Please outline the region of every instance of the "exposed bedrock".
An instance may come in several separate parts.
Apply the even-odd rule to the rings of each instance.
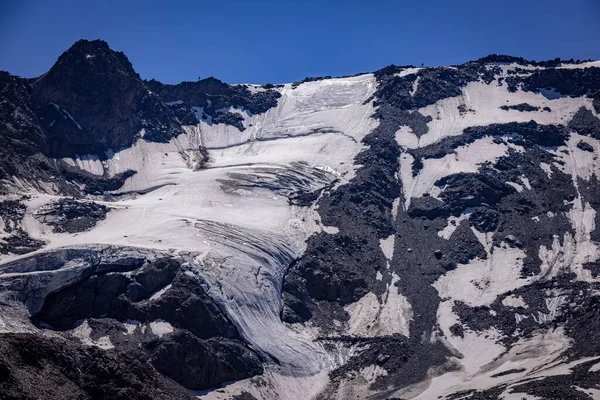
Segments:
[[[77,154],[101,154],[106,150],[132,146],[143,128],[145,140],[160,141],[167,141],[181,132],[181,128],[175,116],[158,95],[149,91],[124,54],[111,50],[106,42],[98,40],[94,41],[81,40],[76,43],[60,57],[50,71],[34,82],[32,86],[32,100],[35,111],[46,127],[50,143],[50,155],[59,157]]]
[[[4,266],[0,275],[2,298],[11,298],[24,304],[29,312],[22,312],[21,321],[4,321],[30,331],[35,331],[34,326],[28,326],[27,315],[34,325],[46,331],[50,337],[60,337],[69,344],[62,350],[67,353],[71,347],[93,358],[84,362],[95,364],[101,360],[95,359],[97,352],[86,350],[84,346],[92,344],[104,348],[116,363],[126,363],[129,356],[137,358],[144,373],[156,375],[156,371],[190,389],[203,389],[215,386],[222,382],[242,379],[262,373],[262,359],[241,340],[236,329],[205,291],[206,284],[196,270],[181,260],[144,250],[120,248],[90,248],[75,250],[61,250],[32,257]],[[48,368],[62,368],[52,363]],[[63,356],[58,349],[56,357]],[[19,369],[16,374],[27,373]],[[171,353],[182,355],[173,358]],[[72,383],[81,386],[79,381]]]
[[[29,333],[0,333],[0,397],[9,400],[31,400],[45,398],[74,400],[79,399],[164,399],[189,400],[194,399],[190,392],[158,373],[136,354],[117,354],[92,346],[84,346],[73,341],[60,338],[51,338]]]
[[[477,245],[466,253],[453,246],[478,243],[465,228],[459,229],[451,246],[437,234],[437,228],[426,219],[412,218],[401,207],[394,211],[394,200],[399,199],[403,204],[401,182],[394,176],[399,167],[400,150],[393,136],[401,124],[410,122],[405,113],[383,103],[377,113],[380,124],[363,142],[371,146],[358,155],[355,162],[362,165],[351,182],[322,197],[317,206],[324,224],[338,227],[339,234],[322,233],[309,238],[307,252],[290,266],[284,280],[284,307],[282,318],[290,323],[309,319],[325,333],[337,330],[344,332],[344,325],[350,318],[344,306],[358,301],[371,291],[382,301],[386,291],[397,291],[406,297],[411,306],[414,317],[410,323],[410,334],[408,338],[385,336],[372,343],[366,338],[355,338],[350,341],[354,344],[370,344],[370,353],[361,352],[338,372],[332,372],[332,385],[325,393],[334,393],[345,372],[367,365],[379,357],[385,361],[381,365],[389,373],[377,379],[378,384],[396,389],[423,379],[430,366],[444,364],[447,351],[442,345],[430,342],[422,343],[420,338],[431,335],[436,323],[438,296],[431,284],[439,274],[472,257],[485,255]],[[393,259],[387,260],[381,248],[381,240],[392,237]],[[401,341],[403,357],[385,357],[385,352]],[[430,354],[426,361],[417,355],[417,347],[420,354]],[[391,286],[395,275],[402,277],[399,282]],[[395,361],[386,368],[387,359]],[[436,257],[435,250],[440,250],[440,258]],[[334,319],[340,324],[331,324]],[[371,347],[380,342],[381,346]]]
[[[45,243],[40,240],[32,238],[23,228],[22,222],[26,211],[26,205],[22,202],[27,198],[0,201],[0,233],[2,237],[0,240],[0,254],[25,254],[36,250],[42,247]]]
[[[92,229],[98,222],[104,220],[107,214],[110,210],[109,206],[93,202],[87,202],[64,198],[48,204],[36,211],[35,216],[41,221],[53,227],[53,231],[57,233],[65,232],[72,233],[80,232]]]

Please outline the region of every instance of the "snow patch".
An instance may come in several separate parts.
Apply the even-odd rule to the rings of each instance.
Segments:
[[[438,232],[438,236],[439,236],[447,240],[449,240],[453,233],[463,220],[468,219],[475,210],[474,208],[469,208],[463,211],[459,217],[451,216],[447,219],[447,224],[445,228]]]
[[[516,308],[521,307],[526,308],[528,307],[526,303],[524,301],[522,297],[513,295],[510,295],[505,297],[502,301],[502,303],[504,306]]]
[[[109,336],[104,336],[97,339],[99,340],[93,340],[91,337],[92,330],[86,319],[85,321],[81,322],[78,326],[70,331],[72,336],[81,340],[82,344],[91,346],[95,346],[106,350],[110,349],[114,347],[110,340]]]
[[[394,251],[395,235],[393,234],[384,239],[380,239],[380,247],[386,258],[389,262],[392,259]]]
[[[449,298],[462,301],[471,306],[489,305],[495,300],[497,296],[507,291],[521,287],[529,283],[530,279],[521,278],[521,271],[525,254],[523,250],[516,248],[512,248],[503,243],[498,247],[494,247],[493,252],[489,252],[492,246],[491,237],[485,239],[485,245],[488,256],[485,260],[477,258],[465,265],[460,265],[455,269],[441,276],[433,285],[438,291],[441,298]]]
[[[173,332],[174,330],[173,326],[168,322],[160,319],[158,319],[150,323],[150,328],[153,334],[159,337],[163,337],[162,336]]]
[[[397,285],[396,285],[400,278],[393,272],[391,284],[389,284],[381,302],[374,293],[370,292],[358,301],[345,307],[350,317],[348,324],[348,334],[358,336],[371,337],[391,335],[398,333],[409,337],[409,327],[413,314],[411,305],[405,297],[399,293]]]

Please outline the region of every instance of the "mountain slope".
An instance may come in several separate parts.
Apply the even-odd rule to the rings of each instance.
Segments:
[[[53,353],[79,354],[81,365],[96,365],[104,356],[114,359],[117,370],[132,357],[142,361],[136,370],[145,376],[162,376],[146,395],[157,399],[173,382],[196,391],[202,398],[323,398],[424,399],[597,398],[600,351],[597,337],[599,236],[596,232],[600,141],[600,62],[559,61],[537,62],[495,55],[453,67],[422,68],[390,66],[374,73],[342,78],[319,78],[282,86],[228,85],[213,78],[173,85],[141,81],[123,54],[111,51],[104,42],[79,42],[64,54],[48,74],[32,82],[4,75],[2,137],[19,157],[3,163],[5,192],[0,210],[4,254],[0,257],[1,335],[35,350],[35,338],[44,334]],[[30,370],[19,366],[15,347],[2,348],[0,391],[7,393],[25,382]],[[65,372],[65,379],[89,395],[103,389],[93,367],[83,382]],[[53,168],[18,169],[35,155]],[[61,366],[33,358],[51,370]],[[48,119],[62,118],[49,128]]]

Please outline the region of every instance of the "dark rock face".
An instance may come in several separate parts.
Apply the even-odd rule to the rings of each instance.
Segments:
[[[85,231],[94,227],[99,221],[104,220],[110,209],[104,205],[92,202],[84,202],[71,199],[60,199],[59,201],[50,204],[36,212],[36,216],[45,223],[53,226],[53,231],[59,233],[64,232],[73,233]]]
[[[79,345],[73,342],[59,339],[45,338],[39,335],[19,333],[2,333],[0,337],[0,395],[3,399],[12,400],[48,398],[59,399],[174,399],[181,400],[194,398],[189,392],[159,374],[148,364],[133,355],[117,357],[98,348]]]
[[[451,215],[450,209],[448,208],[447,204],[440,200],[429,196],[425,196],[413,200],[407,212],[410,217],[415,218],[424,217],[429,219],[444,218]]]
[[[514,63],[525,66],[534,66],[548,68],[554,68],[559,66],[564,63],[571,64],[581,64],[592,60],[576,60],[572,59],[566,60],[561,60],[560,58],[556,58],[552,60],[542,61],[527,60],[521,57],[506,55],[493,54],[480,58],[475,62],[485,64],[491,63],[495,63],[510,64]]]
[[[396,74],[405,68],[391,66],[377,72],[379,87],[375,95],[380,125],[363,140],[372,147],[359,154],[354,163],[363,165],[350,183],[332,192],[325,191],[317,205],[323,224],[339,228],[338,235],[319,234],[309,238],[307,252],[290,266],[284,280],[282,320],[290,323],[310,320],[325,333],[332,331],[331,319],[343,324],[349,317],[342,307],[358,300],[368,292],[384,296],[381,284],[391,282],[390,272],[402,277],[392,290],[398,290],[410,302],[413,313],[409,337],[371,339],[354,337],[342,340],[367,345],[344,366],[330,373],[333,382],[323,398],[336,391],[340,381],[349,379],[371,361],[383,367],[389,375],[380,378],[370,387],[393,391],[425,375],[423,365],[442,367],[450,353],[446,347],[415,342],[428,337],[436,328],[438,306],[442,300],[431,286],[440,276],[477,258],[486,260],[488,253],[471,229],[494,233],[490,254],[502,247],[521,248],[524,252],[522,275],[540,274],[539,246],[551,248],[556,236],[575,235],[567,214],[578,194],[569,176],[552,165],[560,160],[546,149],[565,145],[571,131],[562,125],[543,125],[536,122],[497,124],[468,128],[459,136],[445,138],[431,145],[414,149],[399,149],[391,134],[404,124],[422,134],[427,132],[427,123],[410,111],[447,97],[459,96],[467,83],[482,79],[485,83],[493,81],[494,67],[490,75],[474,62],[454,69],[427,69],[401,77]],[[400,182],[389,178],[398,168],[397,159],[402,151],[413,155],[413,176],[421,171],[424,160],[453,154],[455,150],[485,137],[492,137],[495,142],[519,146],[523,151],[509,149],[507,155],[483,165],[478,173],[457,173],[435,182],[441,192],[437,198],[428,195],[412,199],[407,210],[397,209],[395,218],[390,214],[395,197],[404,205],[403,189]],[[489,307],[474,307],[458,302],[453,306],[461,322],[450,329],[454,336],[464,336],[465,330],[483,331],[494,327],[511,339],[505,345],[510,346],[517,330],[525,337],[541,327],[532,316],[515,322],[515,309],[502,304],[511,292],[502,295]],[[544,300],[552,290],[567,291],[578,304],[587,298],[588,289],[567,275],[514,291],[511,295],[522,296],[528,309],[517,312],[547,314],[551,312]],[[591,135],[596,119],[589,110],[581,109],[568,127]],[[376,239],[383,239],[390,235],[395,237],[394,254],[387,269]],[[458,216],[469,214],[456,228],[447,241],[436,234],[444,228],[450,215]],[[492,388],[486,393],[473,391],[470,398],[496,398],[504,388]],[[524,112],[541,110],[526,103],[506,108]],[[592,198],[597,191],[586,182],[587,189],[580,193],[585,198]],[[428,346],[419,350],[421,363],[412,363],[416,346]],[[525,85],[516,74],[514,84]],[[385,364],[388,359],[398,360],[393,366]],[[398,351],[402,354],[386,355],[385,351]],[[586,266],[595,272],[595,263]],[[379,348],[377,341],[388,344]],[[519,190],[507,183],[518,184]],[[378,274],[382,277],[379,281],[373,278]],[[550,172],[540,166],[545,163]]]
[[[191,112],[191,107],[201,107],[205,115],[213,118],[213,123],[222,123],[234,126],[244,131],[240,115],[221,111],[231,107],[243,109],[252,114],[261,114],[276,106],[277,101],[281,94],[277,91],[270,88],[253,93],[245,85],[229,85],[213,77],[195,82],[185,82],[175,85],[163,84],[155,80],[145,82],[152,91],[159,94],[166,102],[172,104],[171,108],[175,110],[180,120],[197,124],[197,119]]]
[[[295,88],[299,86],[303,83],[320,81],[321,80],[330,79],[333,77],[329,76],[321,76],[317,77],[307,77],[300,81],[299,81],[292,83],[292,88]]]
[[[93,175],[52,157],[56,155],[72,155],[76,148],[84,154],[99,152],[101,157],[105,157],[106,141],[101,134],[84,139],[95,143],[79,148],[78,141],[85,136],[73,121],[74,117],[70,112],[40,103],[30,81],[16,77],[4,72],[0,72],[0,191],[4,190],[16,178],[29,184],[43,192],[48,190],[44,183],[53,184],[62,194],[79,195],[83,193],[99,193],[103,191],[118,189],[128,177],[136,172],[127,171],[112,177]],[[104,108],[106,104],[90,104],[97,100],[92,94],[88,94],[88,107]],[[100,77],[96,76],[95,85],[105,85]],[[70,143],[69,132],[77,136],[74,143]],[[132,134],[137,135],[137,131]]]
[[[378,90],[375,94],[376,98],[402,110],[418,109],[434,103],[438,100],[449,97],[457,96],[461,94],[461,89],[467,82],[476,80],[476,76],[471,76],[459,71],[448,68],[432,68],[419,71],[419,72],[401,77],[394,74],[387,74],[385,70],[376,71],[376,76],[381,83]],[[412,94],[413,86],[418,79],[416,91]]]
[[[393,199],[400,195],[398,182],[393,173],[398,166],[399,149],[397,145],[391,146],[397,122],[392,116],[382,120],[381,126],[363,140],[372,147],[357,156],[357,162],[366,166],[357,172],[358,177],[349,184],[323,197],[319,205],[319,211],[324,224],[338,227],[340,231],[338,235],[318,234],[311,237],[308,242],[309,251],[301,258],[293,263],[290,267],[284,281],[284,300],[288,308],[303,316],[312,315],[307,310],[311,298],[332,302],[342,305],[354,302],[370,291],[382,294],[384,287],[384,282],[375,280],[376,271],[385,269],[385,259],[379,248],[379,239],[394,233],[390,222],[392,218],[391,211]],[[289,317],[289,312],[283,315]]]
[[[213,78],[195,82],[186,82],[176,85],[165,85],[156,81],[142,81],[125,55],[109,48],[107,42],[80,40],[62,55],[51,69],[40,78],[27,80],[0,71],[0,193],[16,178],[44,192],[52,185],[59,193],[68,195],[97,194],[118,189],[136,171],[128,170],[114,176],[93,175],[68,164],[58,158],[92,154],[104,159],[110,157],[108,150],[116,151],[130,146],[140,139],[156,142],[166,142],[183,132],[182,125],[196,125],[198,121],[191,106],[203,107],[206,118],[213,117],[212,123],[226,123],[244,131],[243,119],[239,114],[222,111],[232,106],[253,114],[260,114],[277,105],[277,100],[281,95],[277,90],[267,89],[252,93],[245,85],[229,85]],[[186,103],[168,105],[164,103],[180,99]]]
[[[4,226],[4,231],[9,235],[0,240],[0,254],[25,254],[36,250],[42,247],[45,243],[39,240],[31,238],[23,229],[21,225],[26,209],[25,204],[18,200],[6,200],[0,202],[0,217]]]
[[[237,113],[228,112],[226,113],[218,113],[213,117],[212,122],[216,124],[222,123],[230,125],[235,127],[242,131],[246,129],[243,124],[244,119],[241,115]]]
[[[43,308],[34,317],[35,322],[44,323],[58,329],[68,329],[77,321],[91,317],[96,318],[105,317],[123,321],[130,319],[145,322],[163,319],[182,329],[189,330],[197,336],[204,339],[216,336],[220,336],[232,338],[237,337],[237,331],[224,316],[196,280],[181,271],[179,262],[171,259],[161,259],[155,262],[146,264],[131,279],[124,274],[104,273],[92,276],[80,283],[51,294],[46,298]],[[157,299],[148,301],[154,293],[170,285],[169,289]]]
[[[395,176],[399,163],[400,150],[394,137],[399,125],[412,123],[405,111],[382,103],[377,114],[381,124],[363,141],[371,147],[358,155],[355,162],[363,166],[350,183],[322,196],[318,206],[323,224],[337,227],[340,232],[334,235],[320,234],[310,237],[305,255],[291,265],[284,279],[284,310],[281,317],[286,321],[293,322],[310,319],[326,332],[332,328],[331,320],[345,321],[349,318],[342,306],[358,300],[369,291],[383,297],[386,284],[390,285],[393,272],[403,277],[398,286],[393,286],[388,290],[397,290],[408,299],[417,318],[410,325],[410,338],[386,337],[379,339],[381,346],[373,347],[370,339],[352,338],[354,342],[368,344],[373,351],[373,358],[377,359],[380,349],[387,346],[388,351],[397,351],[403,355],[386,357],[394,363],[385,368],[389,375],[378,379],[378,385],[394,388],[419,381],[427,374],[427,365],[442,365],[448,352],[443,346],[430,344],[425,351],[420,338],[430,335],[436,320],[436,312],[439,299],[431,283],[448,269],[470,257],[484,256],[479,247],[474,247],[474,253],[464,252],[465,248],[458,249],[454,252],[449,249],[466,238],[468,243],[474,244],[469,227],[462,227],[450,243],[436,235],[441,224],[411,217],[403,210],[398,208],[396,218],[392,214],[393,201],[398,197],[403,204],[401,184]],[[360,352],[343,367],[331,373],[333,390],[343,377],[365,365],[366,353]],[[395,235],[394,257],[390,262],[390,269],[386,269],[386,260],[379,246],[379,239]],[[399,341],[405,343],[395,350],[390,345]],[[434,255],[434,249],[440,249],[439,258]],[[420,358],[423,353],[428,355],[427,362]],[[379,271],[382,276],[381,280],[374,279]],[[416,348],[421,348],[418,358]]]
[[[38,176],[44,180],[50,180],[53,168],[40,153],[44,153],[48,148],[48,140],[33,109],[31,102],[30,87],[26,80],[9,74],[0,70],[0,191],[2,190],[5,182],[10,180],[15,176],[27,178],[34,175],[31,171],[39,171]]]
[[[501,109],[506,111],[510,110],[514,110],[522,112],[528,112],[539,111],[540,108],[538,107],[533,106],[527,103],[519,103],[521,104],[511,105],[504,105],[500,107]]]
[[[553,167],[551,178],[540,166],[540,162],[552,162],[553,157],[536,146],[527,145],[524,153],[509,151],[507,156],[502,157],[492,166],[484,167],[479,175],[484,174],[495,182],[520,182],[520,176],[527,176],[531,190],[527,189],[520,192],[505,188],[509,185],[499,186],[506,190],[490,191],[480,195],[487,199],[476,210],[471,219],[472,223],[483,232],[495,232],[494,243],[497,247],[503,241],[512,246],[522,247],[526,253],[524,261],[523,273],[527,275],[538,273],[541,262],[538,256],[539,246],[551,247],[555,235],[561,236],[565,233],[573,233],[573,229],[566,215],[571,206],[569,202],[577,197],[577,193],[571,182],[571,177]],[[459,201],[456,207],[460,208],[460,197],[454,195],[450,197]],[[523,221],[535,221],[534,227]],[[468,204],[473,204],[470,198]]]
[[[263,369],[260,360],[256,354],[251,352],[238,341],[229,339],[214,338],[204,341],[185,331],[179,331],[145,344],[146,348],[150,355],[150,361],[156,370],[187,388],[202,389],[213,387],[223,382],[245,379],[262,373]]]
[[[577,143],[577,147],[582,150],[585,151],[594,153],[594,148],[590,144],[583,141],[581,141]]]
[[[469,222],[465,220],[457,227],[450,238],[449,243],[448,255],[441,255],[450,260],[451,268],[448,265],[444,266],[448,269],[455,268],[457,264],[466,264],[470,261],[476,258],[485,259],[487,258],[487,254],[483,246],[479,241],[470,228]]]
[[[31,96],[27,80],[11,75],[7,72],[0,71],[0,119],[0,150],[1,154],[0,165],[2,174],[0,178],[4,179],[8,176],[14,175],[16,171],[11,168],[17,164],[10,162],[11,158],[32,156],[41,149],[45,149],[48,143],[47,139],[39,125],[39,121],[31,106]]]
[[[568,127],[572,129],[581,135],[585,136],[589,136],[596,139],[600,139],[600,119],[593,115],[593,114],[589,109],[582,107],[577,112],[569,122]]]
[[[262,360],[241,341],[236,329],[206,293],[197,278],[186,274],[179,261],[169,258],[162,258],[139,266],[139,262],[123,267],[118,265],[103,268],[102,272],[90,276],[77,283],[50,294],[45,298],[42,308],[31,318],[38,326],[61,330],[71,329],[85,320],[90,327],[92,339],[107,335],[113,344],[118,358],[131,351],[138,351],[137,357],[150,362],[157,371],[189,389],[206,389],[226,381],[242,379],[262,373]],[[156,321],[170,324],[175,331],[158,337],[137,329],[128,339],[123,338],[126,333],[122,323],[128,321],[151,325]]]
[[[80,154],[101,154],[106,150],[131,146],[144,129],[144,140],[164,142],[182,132],[180,126],[174,115],[157,94],[152,93],[140,78],[125,55],[110,49],[107,43],[99,40],[93,41],[80,40],[62,55],[48,73],[44,75],[32,84],[32,102],[50,140],[50,155],[58,157]]]
[[[600,113],[600,90],[593,95],[593,106],[596,112],[599,113]]]
[[[61,160],[57,162],[58,172],[61,176],[60,186],[62,191],[66,194],[73,195],[89,194],[100,195],[108,192],[117,190],[122,187],[126,180],[137,173],[135,170],[127,170],[111,176],[99,176],[72,166]]]
[[[551,88],[564,95],[573,96],[583,96],[591,92],[595,92],[600,90],[600,68],[596,67],[589,67],[580,69],[561,69],[555,68],[535,70],[529,77],[523,78],[523,89],[529,91],[537,91],[538,89]]]
[[[567,131],[562,125],[543,125],[531,120],[530,122],[524,123],[493,124],[486,126],[469,128],[465,129],[464,134],[476,138],[487,136],[510,136],[517,135],[516,139],[522,139],[537,145],[550,147],[563,145],[569,136]]]
[[[447,205],[453,213],[458,213],[467,208],[480,206],[484,203],[492,206],[498,203],[504,197],[517,191],[495,177],[481,174],[460,173],[439,180],[436,185],[445,188],[440,197]]]

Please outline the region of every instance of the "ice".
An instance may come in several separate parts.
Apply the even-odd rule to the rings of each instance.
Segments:
[[[380,247],[388,261],[392,259],[393,255],[394,245],[395,241],[395,237],[394,235],[390,235],[390,236],[384,239],[380,239]]]
[[[524,301],[522,297],[513,295],[508,295],[510,296],[505,297],[502,302],[503,305],[509,307],[513,307],[517,308],[518,307],[522,307],[527,308],[527,304]]]
[[[412,67],[411,68],[407,68],[402,71],[396,74],[397,76],[402,77],[414,74],[423,69],[424,68],[420,68]]]
[[[161,297],[164,293],[170,289],[172,285],[170,284],[168,285],[154,293],[150,298],[150,300],[155,300]]]
[[[128,320],[122,324],[126,327],[126,332],[124,332],[124,335],[130,335],[134,333],[136,329],[140,326],[140,322],[135,320]]]
[[[453,233],[463,220],[468,219],[471,214],[475,211],[473,208],[469,208],[461,213],[460,217],[450,216],[448,219],[447,226],[442,230],[438,232],[438,236],[442,237],[447,240],[449,240]]]

